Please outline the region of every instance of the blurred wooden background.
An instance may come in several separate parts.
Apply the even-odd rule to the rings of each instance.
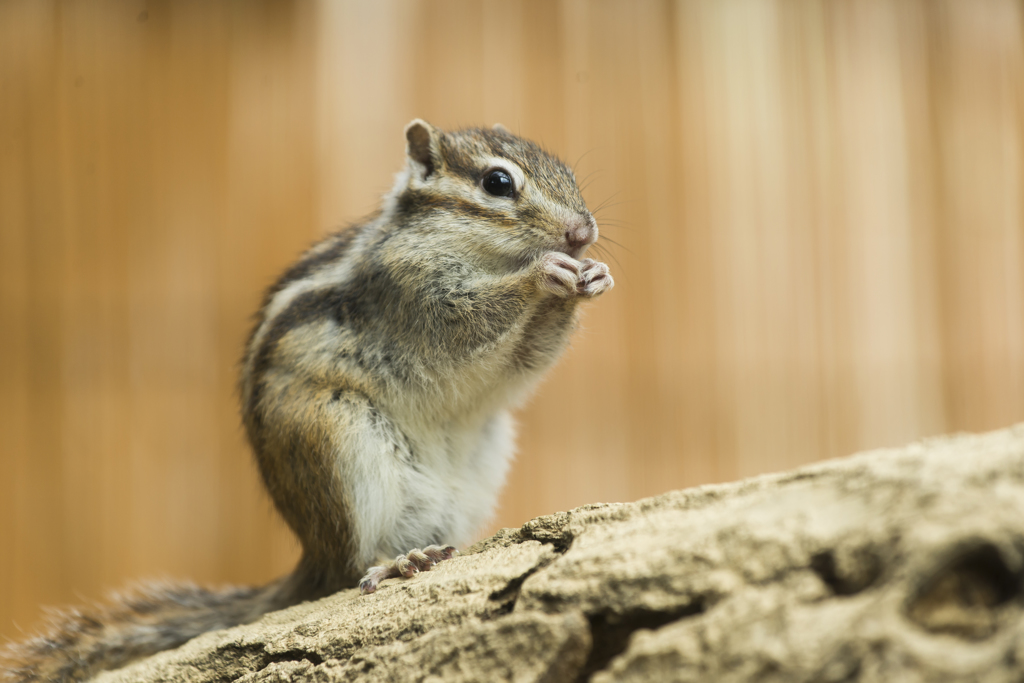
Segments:
[[[180,577],[208,583],[263,582],[290,569],[298,550],[260,490],[240,428],[235,393],[237,359],[262,290],[312,239],[371,210],[403,162],[402,126],[417,115],[443,127],[501,122],[579,164],[605,235],[614,239],[616,290],[591,307],[573,349],[522,414],[520,454],[493,528],[588,502],[630,500],[685,486],[727,480],[948,431],[993,429],[1024,419],[1024,6],[1018,1],[704,2],[185,2],[8,0],[0,4],[0,635],[14,637],[37,626],[41,606],[91,600],[133,578]]]

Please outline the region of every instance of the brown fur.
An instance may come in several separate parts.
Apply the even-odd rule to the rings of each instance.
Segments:
[[[268,611],[279,607],[266,589],[230,588],[214,591],[187,584],[170,585],[150,584],[129,592],[113,595],[110,605],[98,605],[86,610],[70,610],[53,614],[47,633],[11,647],[7,653],[5,666],[9,680],[59,682],[84,680],[105,669],[118,667],[133,660],[180,645],[200,633],[232,626],[249,621]]]
[[[578,301],[604,292],[613,285],[605,265],[580,257],[598,232],[567,166],[535,145],[502,129],[441,132],[420,121],[407,127],[409,165],[378,213],[312,247],[268,292],[246,349],[241,380],[242,415],[259,471],[273,502],[302,544],[303,555],[294,573],[264,588],[209,591],[191,586],[150,586],[116,598],[111,606],[57,616],[48,634],[12,647],[7,654],[15,681],[75,681],[184,642],[205,631],[249,622],[266,612],[356,586],[370,562],[420,544],[445,544],[450,534],[462,541],[492,508],[512,450],[507,409],[526,394],[562,352],[575,325]],[[451,546],[432,545],[370,570],[360,586],[371,592],[383,578],[410,574],[451,556]],[[513,194],[501,198],[486,192],[482,180],[497,167],[516,177]]]

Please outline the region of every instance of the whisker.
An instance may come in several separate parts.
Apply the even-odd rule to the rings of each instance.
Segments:
[[[591,212],[592,214],[605,208],[608,208],[608,203],[617,196],[621,194],[621,190],[614,193],[604,200],[596,209]]]
[[[598,239],[604,240],[614,245],[632,255],[634,253],[630,249],[626,247],[621,243],[606,236],[602,236]]]
[[[627,201],[621,201],[610,204],[604,204],[595,209],[590,212],[595,215],[597,212],[623,205],[631,203]]]
[[[572,171],[574,175],[579,164],[581,160],[597,148],[593,147],[582,154],[575,162],[572,167]]]
[[[603,219],[600,223],[600,227],[605,227],[609,226],[618,229],[634,230],[635,227],[625,222],[613,219]]]
[[[608,256],[609,254],[606,248],[602,245],[598,243],[594,243],[588,248],[593,251],[598,257],[604,258]]]
[[[578,182],[581,192],[587,188],[590,184],[596,180],[596,176],[602,172],[601,169],[596,169],[587,174],[583,179]]]
[[[622,269],[621,263],[615,254],[604,245],[597,243],[590,246],[602,259],[611,259],[615,264],[618,269]]]

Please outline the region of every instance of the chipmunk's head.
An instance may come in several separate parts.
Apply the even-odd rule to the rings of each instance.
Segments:
[[[547,251],[562,251],[577,259],[599,238],[597,224],[584,202],[571,168],[533,143],[518,137],[499,125],[491,129],[472,129],[444,132],[417,118],[406,127],[408,168],[400,177],[396,189],[397,210],[411,213],[409,217],[422,224],[428,217],[440,218],[453,229],[453,238],[460,246],[501,259],[521,262]]]

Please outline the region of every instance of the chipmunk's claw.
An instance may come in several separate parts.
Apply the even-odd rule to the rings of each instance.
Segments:
[[[538,283],[541,289],[560,297],[567,298],[574,296],[577,290],[577,285],[580,275],[580,262],[561,252],[548,252],[541,257]]]
[[[380,582],[386,579],[399,577],[410,578],[421,571],[428,571],[439,562],[452,558],[458,551],[452,546],[444,546],[433,545],[420,549],[413,549],[406,554],[397,556],[394,560],[383,565],[370,567],[359,583],[360,594],[370,594],[375,592]]]
[[[581,263],[581,269],[577,287],[577,293],[586,298],[593,298],[611,289],[614,285],[614,281],[606,264],[590,259],[584,259]]]

